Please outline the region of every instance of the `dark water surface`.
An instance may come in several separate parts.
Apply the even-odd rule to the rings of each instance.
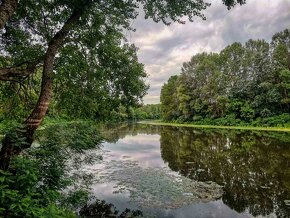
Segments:
[[[92,187],[92,191],[97,197],[115,205],[120,212],[126,208],[142,210],[146,216],[157,217],[254,217],[290,217],[290,206],[287,206],[287,202],[290,198],[290,134],[278,132],[260,132],[232,130],[219,130],[176,127],[154,126],[138,124],[132,125],[111,126],[104,130],[107,140],[104,144],[103,162],[86,167],[102,177],[100,181],[96,180]],[[176,182],[183,178],[187,178],[196,183],[191,187],[192,191],[183,193],[181,197],[174,190],[177,186]],[[220,192],[215,184],[222,186]],[[186,201],[186,196],[191,199]],[[197,184],[198,190],[194,190]]]

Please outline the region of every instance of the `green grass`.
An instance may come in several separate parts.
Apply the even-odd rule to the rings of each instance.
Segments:
[[[60,124],[67,125],[77,123],[87,123],[91,122],[94,123],[93,121],[77,119],[73,120],[71,120],[60,118],[55,118],[45,117],[43,121],[37,130],[42,130],[48,127],[53,125]],[[21,124],[16,121],[12,120],[7,120],[0,122],[0,141],[4,135],[4,132],[8,131],[6,130],[14,126],[17,126]]]
[[[67,124],[82,123],[86,123],[90,122],[90,121],[83,119],[78,119],[72,120],[61,118],[55,118],[45,117],[42,123],[38,129],[43,129],[49,126],[59,124]]]
[[[286,132],[290,132],[290,128],[280,127],[261,127],[243,126],[226,126],[208,125],[201,125],[189,124],[175,123],[171,123],[163,122],[159,120],[154,120],[150,121],[141,121],[137,123],[144,124],[155,125],[168,126],[183,127],[202,128],[223,129],[227,129],[246,130],[265,131],[273,131]]]

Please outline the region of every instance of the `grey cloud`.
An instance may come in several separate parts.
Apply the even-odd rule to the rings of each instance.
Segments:
[[[136,32],[126,34],[129,41],[136,44],[140,49],[138,53],[139,59],[144,64],[149,76],[147,80],[151,87],[147,95],[144,99],[144,103],[159,103],[160,90],[163,83],[167,81],[170,76],[179,73],[183,62],[190,60],[191,56],[199,52],[217,52],[221,50],[226,46],[234,42],[239,42],[243,43],[250,39],[263,39],[270,40],[273,34],[282,30],[290,27],[290,0],[265,0],[261,1],[247,0],[247,4],[243,6],[238,6],[228,11],[221,0],[211,0],[212,6],[205,11],[207,19],[205,22],[197,18],[193,23],[188,23],[184,25],[173,24],[169,27],[162,24],[157,24],[150,20],[145,20],[142,12],[136,21],[131,25],[136,28]]]
[[[281,1],[272,2],[274,4],[278,4],[274,7],[271,7],[270,6],[271,1],[266,1],[263,3],[258,4],[257,2],[249,1],[249,4],[242,7],[234,11],[229,14],[230,19],[227,19],[225,23],[225,28],[223,32],[223,37],[226,44],[232,43],[236,41],[245,42],[249,39],[257,39],[262,38],[268,41],[270,40],[273,34],[286,28],[290,26],[290,1],[283,0]],[[269,7],[270,10],[265,10],[260,6]]]

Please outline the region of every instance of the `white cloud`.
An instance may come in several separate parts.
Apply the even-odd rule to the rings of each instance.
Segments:
[[[148,81],[151,87],[147,95],[144,99],[144,103],[159,103],[160,88],[168,79],[171,75],[179,74],[183,62],[188,61],[194,54],[202,52],[217,52],[223,49],[227,45],[237,41],[244,43],[250,38],[255,39],[259,38],[269,40],[274,33],[278,32],[290,27],[290,0],[247,0],[247,4],[242,6],[237,6],[229,11],[222,5],[221,0],[211,0],[212,6],[205,11],[206,21],[196,18],[195,22],[182,25],[174,23],[170,26],[166,26],[160,23],[157,24],[152,21],[143,19],[144,15],[139,16],[133,25],[136,29],[136,32],[130,33],[129,40],[140,48],[138,54],[140,62],[144,63],[146,71],[149,74]]]

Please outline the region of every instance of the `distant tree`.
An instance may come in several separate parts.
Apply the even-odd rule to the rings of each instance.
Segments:
[[[289,84],[290,80],[290,31],[289,29],[285,29],[285,30],[275,34],[272,39],[272,43],[271,43],[273,51],[272,58],[273,56],[273,62],[274,82],[276,86],[277,91],[281,94],[279,96],[280,103],[281,107],[285,109],[284,112],[289,112],[290,106],[290,98],[289,94],[290,88]]]
[[[194,55],[191,60],[183,64],[180,76],[176,77],[176,81],[172,83],[170,78],[163,86],[161,92],[161,98],[163,117],[168,120],[191,121],[198,121],[202,119],[229,118],[232,122],[234,118],[238,122],[251,122],[256,118],[264,118],[275,115],[282,115],[284,113],[290,113],[290,34],[288,29],[274,35],[271,43],[261,40],[249,40],[244,45],[240,43],[234,43],[226,47],[218,54],[211,54],[203,53]],[[176,116],[168,116],[168,111],[172,114]]]
[[[176,119],[178,114],[179,113],[175,110],[178,106],[177,98],[176,93],[177,84],[178,76],[173,76],[171,77],[170,77],[167,83],[166,83],[162,86],[160,100],[162,104],[161,110],[163,115],[163,117],[165,120],[169,120]]]
[[[133,120],[137,120],[154,119],[152,120],[160,119],[161,117],[161,105],[159,104],[146,104],[148,105],[143,105],[134,109],[133,110],[130,115],[130,119]]]

